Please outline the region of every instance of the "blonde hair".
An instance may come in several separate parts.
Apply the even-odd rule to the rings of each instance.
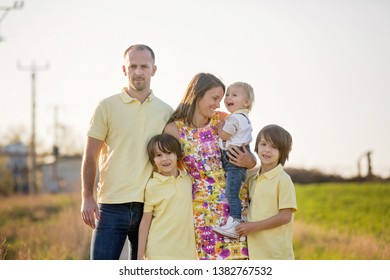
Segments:
[[[255,100],[254,91],[251,85],[247,83],[243,82],[236,82],[232,84],[227,88],[227,92],[233,88],[242,88],[246,92],[248,96],[249,102],[248,110],[252,111],[251,110],[252,108]]]

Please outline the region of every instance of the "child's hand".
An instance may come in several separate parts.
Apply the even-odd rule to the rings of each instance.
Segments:
[[[253,223],[249,222],[244,222],[246,223],[242,223],[235,228],[237,233],[241,236],[246,236],[251,232],[254,230],[253,225]]]
[[[225,123],[225,122],[226,121],[223,120],[219,121],[216,127],[217,127],[218,131],[219,135],[222,130]]]

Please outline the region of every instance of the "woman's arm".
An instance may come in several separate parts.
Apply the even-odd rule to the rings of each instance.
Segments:
[[[165,127],[163,131],[163,133],[169,134],[173,136],[177,139],[179,140],[180,138],[180,134],[176,125],[174,122],[170,122],[172,123],[168,123]]]
[[[262,230],[274,228],[288,223],[291,221],[292,213],[292,209],[288,208],[286,209],[281,209],[278,214],[275,215],[267,219],[255,222],[248,222],[242,223],[238,226],[236,228],[236,232],[241,236],[247,236],[249,233]]]
[[[141,221],[139,229],[139,237],[138,246],[137,259],[139,260],[143,260],[145,255],[147,239],[149,232],[150,227],[152,220],[152,212],[144,212]]]

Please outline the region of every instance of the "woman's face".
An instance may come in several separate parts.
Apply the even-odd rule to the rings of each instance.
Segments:
[[[220,108],[220,103],[223,98],[224,94],[223,88],[221,87],[214,87],[207,91],[206,92],[204,96],[200,99],[196,105],[196,107],[195,112],[206,118],[211,118],[216,109]]]

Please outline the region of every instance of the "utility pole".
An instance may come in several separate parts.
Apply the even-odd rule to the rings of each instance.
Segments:
[[[361,163],[364,158],[367,157],[367,173],[365,177],[368,178],[372,178],[373,176],[372,169],[371,156],[372,152],[371,151],[367,151],[359,157],[358,164],[358,177],[363,177],[361,170]]]
[[[372,170],[371,157],[371,153],[373,152],[369,151],[366,153],[367,159],[367,178],[372,178],[373,176]]]
[[[48,70],[49,66],[47,63],[45,66],[39,67],[34,62],[29,66],[23,67],[19,62],[18,65],[19,70],[24,71],[29,71],[31,74],[31,86],[32,84],[31,91],[32,95],[31,130],[31,136],[29,154],[30,161],[29,176],[29,193],[32,194],[37,191],[36,176],[36,171],[37,167],[36,162],[36,72],[41,71]]]
[[[24,4],[24,2],[22,1],[15,1],[13,5],[13,6],[0,7],[0,11],[4,11],[4,12],[0,17],[0,27],[3,20],[4,20],[8,12],[12,10],[17,10],[23,8]],[[2,36],[0,31],[0,42],[4,40]],[[1,28],[0,30],[1,32]]]
[[[59,126],[58,117],[58,113],[59,107],[54,105],[53,109],[54,125],[54,136],[53,151],[52,151],[54,158],[52,176],[51,191],[55,192],[59,191],[59,186],[58,169],[59,149],[59,143],[58,130]]]

